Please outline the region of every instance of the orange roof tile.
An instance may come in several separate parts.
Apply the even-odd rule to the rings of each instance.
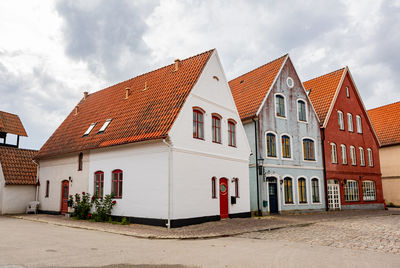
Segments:
[[[178,70],[174,71],[174,64],[149,72],[99,91],[89,95],[86,100],[81,100],[78,105],[78,114],[76,115],[74,109],[43,146],[35,158],[41,158],[84,150],[155,139],[165,138],[174,122],[186,99],[199,77],[203,69],[214,50],[211,50],[184,60],[180,61]],[[107,119],[113,119],[104,133],[98,134],[99,130]],[[91,123],[97,123],[89,135],[83,138],[83,135]],[[125,99],[126,87],[130,88],[130,98]]]
[[[374,109],[368,110],[368,114],[370,118],[376,133],[381,143],[381,146],[386,146],[391,145],[400,144],[400,101],[395,103],[391,104],[380,107]]]
[[[271,87],[282,65],[288,56],[287,54],[283,56],[255,69],[232,80],[229,83],[240,117],[242,120],[250,118],[255,116],[264,99]]]
[[[18,115],[13,114],[1,111],[0,112],[0,132],[4,132],[8,133],[27,137],[27,134]]]
[[[304,87],[307,91],[311,90],[309,97],[320,120],[321,125],[324,123],[337,89],[342,78],[345,70],[344,68],[332,72],[307,81],[303,83]]]
[[[0,146],[0,162],[4,176],[6,185],[34,185],[36,180],[36,166],[32,160],[37,151],[33,150],[29,150],[10,147]]]

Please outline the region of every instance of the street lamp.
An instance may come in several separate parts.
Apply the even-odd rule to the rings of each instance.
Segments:
[[[263,175],[263,171],[264,169],[263,165],[264,159],[262,158],[260,158],[256,161],[258,161],[258,169],[259,175]]]

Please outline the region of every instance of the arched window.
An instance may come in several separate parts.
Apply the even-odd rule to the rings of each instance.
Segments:
[[[285,204],[293,204],[293,192],[292,179],[288,177],[287,176],[284,180],[284,186],[285,200]]]
[[[356,121],[357,129],[357,133],[360,133],[361,135],[362,131],[362,124],[361,117],[358,115],[356,115]]]
[[[332,143],[330,144],[331,148],[331,162],[335,164],[337,164],[337,151],[336,144],[334,143]]]
[[[315,152],[314,141],[310,139],[303,139],[303,154],[304,160],[314,161],[315,159]]]
[[[216,197],[216,179],[217,181],[216,177],[212,177],[211,181],[212,197],[214,200]]]
[[[307,203],[306,183],[306,179],[304,178],[299,178],[298,181],[298,189],[299,199],[299,203]]]
[[[232,120],[228,120],[228,140],[229,138],[228,145],[231,146],[236,147],[236,123]]]
[[[122,170],[118,170],[120,169],[112,171],[112,186],[111,193],[114,199],[115,198],[122,198],[123,180],[123,174]]]
[[[277,157],[276,150],[276,135],[272,133],[267,133],[266,137],[267,149],[267,156],[270,157]]]
[[[363,194],[363,200],[366,201],[372,201],[376,200],[376,191],[375,182],[373,181],[364,181],[362,182]]]
[[[344,130],[344,123],[343,112],[339,110],[338,113],[338,120],[339,128],[340,130]]]
[[[314,178],[311,180],[312,184],[312,202],[315,203],[319,203],[320,201],[319,184],[319,180],[316,178]]]
[[[239,178],[234,178],[235,190],[235,197],[238,198],[239,198]]]
[[[276,95],[275,98],[276,98],[276,102],[275,107],[276,115],[280,117],[286,117],[285,114],[285,100],[283,96],[281,95]]]
[[[94,175],[94,194],[97,194],[98,197],[103,197],[104,187],[104,172],[100,171],[96,171]]]
[[[221,120],[219,116],[215,115],[213,115],[212,118],[212,141],[215,143],[221,143]]]
[[[347,156],[346,145],[342,144],[341,145],[341,150],[342,160],[342,164],[345,164],[346,166],[347,162]]]
[[[353,132],[353,124],[352,115],[351,113],[347,113],[348,129],[349,132]]]
[[[306,112],[306,105],[304,101],[302,100],[298,100],[297,102],[298,118],[299,121],[305,122],[307,121]]]
[[[282,157],[285,158],[291,158],[291,150],[290,137],[286,135],[283,135],[281,139],[282,145]]]
[[[78,157],[78,171],[82,171],[83,165],[83,153],[81,152]]]
[[[344,185],[345,195],[345,201],[359,201],[359,194],[358,181],[352,180],[347,180],[345,186]]]
[[[357,164],[356,161],[356,153],[355,148],[354,146],[350,146],[350,151],[351,163],[352,165],[356,165]]]
[[[373,158],[372,149],[369,148],[367,149],[368,157],[369,166],[372,167],[374,166],[373,162]]]
[[[364,149],[361,147],[359,147],[360,159],[360,164],[361,166],[365,166],[365,160]]]
[[[204,139],[204,113],[199,109],[193,109],[193,137],[199,139]]]

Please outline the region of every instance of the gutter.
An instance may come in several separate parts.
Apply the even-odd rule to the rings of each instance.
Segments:
[[[325,197],[325,210],[327,211],[329,210],[328,201],[328,189],[327,184],[326,167],[326,159],[324,143],[325,141],[325,129],[323,128],[321,128],[321,136],[322,150],[323,168],[324,179]]]
[[[258,136],[257,125],[257,121],[252,118],[253,123],[254,122],[255,140],[255,155],[256,173],[257,191],[257,212],[258,216],[261,215],[260,205],[259,194],[259,176],[258,171],[259,169],[258,164]]]
[[[167,145],[169,149],[168,156],[168,219],[166,225],[169,230],[171,227],[171,197],[172,179],[172,164],[173,160],[172,149],[172,144],[168,143],[166,140],[166,139],[161,140]]]
[[[39,173],[40,165],[41,164],[37,163],[34,159],[32,160],[33,162],[37,167],[36,182],[36,188],[35,197],[35,201],[38,201],[38,197],[39,185],[38,186],[39,178]]]

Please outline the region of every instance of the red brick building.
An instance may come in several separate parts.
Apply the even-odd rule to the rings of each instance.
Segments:
[[[327,203],[330,209],[383,208],[383,198],[379,154],[379,141],[372,125],[348,67],[341,69],[310,80],[303,84],[306,89],[318,115],[320,120],[324,153],[325,175],[327,190]]]

